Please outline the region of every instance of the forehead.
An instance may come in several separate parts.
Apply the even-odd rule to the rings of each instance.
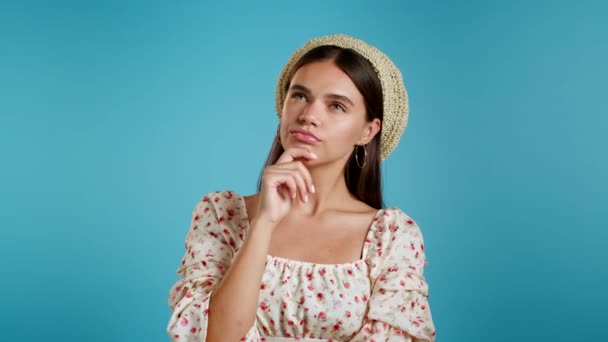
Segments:
[[[289,85],[299,84],[304,86],[309,89],[314,93],[318,93],[322,95],[329,93],[343,94],[354,100],[358,99],[360,100],[364,99],[354,83],[347,74],[343,71],[332,61],[321,61],[307,64],[299,68],[294,74]]]

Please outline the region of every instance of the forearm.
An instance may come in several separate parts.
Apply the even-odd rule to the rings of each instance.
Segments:
[[[248,236],[238,252],[235,256],[231,266],[223,279],[212,295],[209,305],[208,328],[206,342],[225,341],[237,341],[244,336],[254,323],[259,299],[259,288],[264,269],[272,233],[270,227],[271,223],[261,219],[252,222]]]

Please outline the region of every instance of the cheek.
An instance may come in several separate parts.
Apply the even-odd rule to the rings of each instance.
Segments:
[[[289,105],[288,104],[289,99],[285,99],[283,103],[283,105],[281,109],[281,115],[284,116],[284,115],[288,110]]]
[[[344,121],[340,121],[338,120],[333,123],[331,130],[334,138],[334,143],[338,146],[348,146],[348,148],[352,147],[359,138],[358,129],[352,122]]]
[[[282,141],[285,139],[288,125],[285,119],[285,117],[284,113],[283,113],[280,119],[279,126],[279,130],[278,135],[279,133],[279,137]]]
[[[300,102],[294,102],[287,99],[284,103],[282,110],[282,117],[289,118],[295,115],[301,111],[303,106],[304,105]]]

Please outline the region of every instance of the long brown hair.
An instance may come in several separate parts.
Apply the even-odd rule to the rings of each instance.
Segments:
[[[383,121],[383,104],[381,83],[371,63],[354,50],[331,45],[323,45],[310,50],[300,58],[293,68],[289,77],[290,80],[298,69],[305,65],[315,62],[330,60],[344,72],[348,75],[363,96],[366,108],[366,119],[371,122],[375,117]],[[354,148],[352,153],[344,168],[344,175],[346,184],[349,191],[353,196],[374,208],[379,209],[384,207],[382,195],[380,156],[380,132],[378,132],[365,148],[367,152],[367,156],[359,152],[359,164],[364,164],[362,169],[358,166],[355,154],[363,148]],[[264,168],[276,163],[284,151],[277,131],[269,154],[265,163]],[[262,169],[258,183],[258,191],[261,191],[261,182],[264,169]],[[289,81],[286,85],[285,94],[289,86]]]

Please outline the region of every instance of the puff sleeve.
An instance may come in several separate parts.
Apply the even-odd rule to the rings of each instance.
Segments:
[[[418,341],[427,341],[431,342],[435,340],[435,331],[428,300],[428,286],[423,275],[423,270],[426,265],[423,237],[421,231],[415,222],[406,214],[396,207],[385,211],[382,224],[376,225],[374,246],[369,250],[368,260],[371,265],[370,274],[372,290],[369,302],[369,308],[362,327],[353,337],[350,341],[357,342],[399,341],[403,342]]]
[[[239,222],[239,218],[234,216],[235,210],[231,209],[233,193],[229,192],[214,192],[204,196],[195,207],[192,213],[191,225],[185,241],[185,247],[186,251],[176,273],[182,277],[170,289],[168,302],[172,312],[167,327],[167,331],[172,341],[197,341],[204,342],[206,338],[209,307],[209,301],[215,287],[220,283],[231,264],[233,257],[243,240],[244,226]],[[257,341],[259,337],[258,331],[253,326],[243,341]]]

